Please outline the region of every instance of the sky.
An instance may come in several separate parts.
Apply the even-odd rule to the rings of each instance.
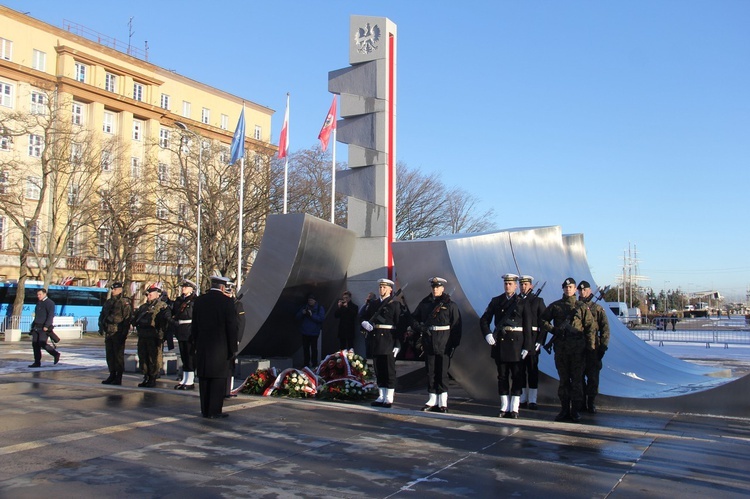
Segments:
[[[559,225],[564,233],[583,233],[589,262],[597,285],[615,284],[629,247],[643,285],[654,289],[717,290],[730,300],[743,300],[750,285],[750,195],[750,2],[744,0],[508,1],[381,0],[367,4],[342,0],[241,1],[209,3],[190,0],[107,2],[83,0],[2,0],[2,4],[60,28],[64,19],[127,42],[129,21],[132,16],[132,46],[148,49],[150,62],[275,110],[272,140],[277,144],[287,96],[290,92],[290,151],[314,147],[332,98],[327,89],[328,72],[348,66],[348,35],[350,15],[387,16],[398,28],[397,160],[428,174],[436,172],[447,186],[457,186],[480,200],[479,211],[494,209],[497,229]]]

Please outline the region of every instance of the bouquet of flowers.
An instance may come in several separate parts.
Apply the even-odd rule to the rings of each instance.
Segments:
[[[376,393],[377,386],[367,379],[367,366],[364,358],[356,354],[351,349],[339,351],[327,356],[315,370],[324,383],[318,388],[318,397],[339,400],[350,400],[357,401],[369,398]]]
[[[272,367],[267,369],[259,369],[248,377],[240,389],[239,389],[242,393],[259,395],[264,393],[269,386],[273,383],[278,375],[276,368]]]
[[[277,376],[273,383],[264,391],[263,395],[268,396],[284,396],[300,398],[313,397],[317,394],[318,388],[318,377],[308,367],[301,370],[290,368],[283,371]]]

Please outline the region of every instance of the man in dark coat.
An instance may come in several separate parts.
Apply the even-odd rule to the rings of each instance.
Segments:
[[[105,349],[106,359],[109,370],[109,377],[102,381],[103,384],[121,385],[122,377],[124,370],[124,359],[125,345],[130,326],[131,310],[130,301],[122,295],[123,287],[122,282],[114,282],[111,287],[111,296],[104,304],[98,320],[99,334],[105,336]]]
[[[231,375],[231,365],[238,348],[238,339],[237,314],[233,299],[224,293],[229,280],[224,277],[211,277],[211,290],[195,299],[193,310],[191,337],[196,353],[195,357],[197,373],[199,377],[201,416],[212,419],[226,417],[229,415],[222,412],[228,379]]]
[[[339,319],[338,330],[338,337],[341,350],[352,349],[354,345],[354,341],[355,333],[358,328],[357,325],[359,313],[359,307],[351,299],[352,296],[350,291],[344,291],[341,298],[338,301],[336,310],[334,312],[334,317]]]
[[[457,305],[451,299],[450,295],[444,291],[446,280],[439,277],[433,277],[429,281],[432,290],[430,294],[421,301],[412,315],[412,326],[420,333],[425,356],[425,361],[428,374],[428,399],[421,411],[443,412],[448,412],[448,372],[451,355],[460,342],[462,331],[461,315]]]
[[[539,327],[541,314],[547,309],[543,299],[534,292],[533,276],[523,274],[520,279],[521,297],[525,303],[531,323],[531,342],[532,348],[522,363],[523,367],[522,377],[524,386],[520,400],[520,407],[534,410],[538,409],[537,400],[538,394],[539,372],[538,364],[541,347],[545,344],[547,333]]]
[[[182,380],[173,388],[177,390],[194,390],[194,378],[195,372],[193,352],[194,348],[190,342],[190,337],[194,302],[196,298],[196,283],[186,279],[181,284],[182,294],[176,298],[172,306],[172,329],[178,341],[179,348],[182,365]]]
[[[492,346],[491,357],[495,360],[497,369],[498,391],[501,398],[501,409],[498,417],[519,418],[520,399],[524,383],[523,376],[523,360],[527,357],[532,346],[530,318],[524,302],[516,292],[519,278],[517,274],[504,274],[504,293],[492,298],[480,320],[480,327],[487,343]],[[491,327],[493,320],[495,325],[494,332]]]
[[[379,397],[370,404],[377,407],[390,408],[393,403],[396,385],[396,358],[401,346],[397,331],[398,322],[401,315],[401,304],[394,299],[393,290],[394,282],[384,278],[378,280],[380,297],[369,301],[362,315],[366,318],[361,324],[361,328],[367,333],[367,339],[373,359],[377,383],[379,388]]]
[[[34,368],[41,367],[41,350],[43,349],[54,357],[54,364],[59,363],[60,353],[54,348],[47,344],[48,333],[53,327],[53,321],[55,313],[55,303],[47,297],[47,289],[39,289],[37,293],[38,302],[35,309],[34,321],[31,328],[32,345],[34,357],[34,363],[28,366]]]

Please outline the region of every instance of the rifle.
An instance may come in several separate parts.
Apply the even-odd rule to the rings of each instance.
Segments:
[[[573,333],[580,333],[572,327],[571,321],[571,317],[567,317],[563,323],[555,329],[562,329],[566,333],[570,332]],[[552,330],[552,335],[550,339],[543,347],[546,352],[551,355],[552,351],[553,342],[557,333]],[[576,313],[574,308],[573,315]]]
[[[366,322],[371,322],[374,318],[378,316],[382,309],[393,301],[393,299],[397,298],[408,285],[408,284],[403,288],[399,288],[396,292],[391,294],[387,299],[382,301],[379,306]],[[366,338],[368,332],[361,329],[361,331]]]
[[[604,294],[608,292],[611,286],[609,285],[608,285],[603,288],[599,287],[597,291],[598,295],[595,299],[594,302],[595,303],[599,301],[604,299]]]
[[[547,281],[546,281],[536,290],[535,290],[533,295],[535,298],[539,296],[539,295],[546,285],[547,283]],[[525,299],[528,295],[524,294],[526,295],[522,295],[523,298]]]

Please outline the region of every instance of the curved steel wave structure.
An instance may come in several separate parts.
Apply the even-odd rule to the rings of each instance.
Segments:
[[[305,214],[269,215],[257,257],[238,294],[245,310],[246,323],[239,349],[243,354],[267,357],[291,357],[302,348],[295,314],[306,302],[306,296],[312,292],[327,311],[344,285],[356,238],[355,232]]]
[[[497,400],[496,367],[479,328],[479,318],[492,297],[502,293],[501,275],[508,272],[534,275],[536,287],[547,281],[541,295],[547,304],[562,297],[561,284],[566,277],[589,281],[595,290],[596,285],[590,272],[582,234],[563,235],[559,226],[532,228],[517,228],[488,233],[447,236],[394,243],[393,250],[398,282],[408,303],[412,306],[429,293],[428,278],[438,275],[450,281],[446,288],[460,307],[464,324],[463,339],[452,360],[451,373],[466,391],[477,399]],[[750,384],[750,376],[736,381],[721,377],[725,372],[696,365],[675,358],[643,342],[629,330],[606,307],[612,336],[601,373],[600,390],[603,401],[611,406],[651,409],[707,411],[729,415],[746,414],[750,405],[741,397],[728,395],[740,393]],[[556,402],[556,387],[549,381],[556,381],[557,375],[552,356],[542,352],[539,369],[550,378],[540,392],[540,401]]]

